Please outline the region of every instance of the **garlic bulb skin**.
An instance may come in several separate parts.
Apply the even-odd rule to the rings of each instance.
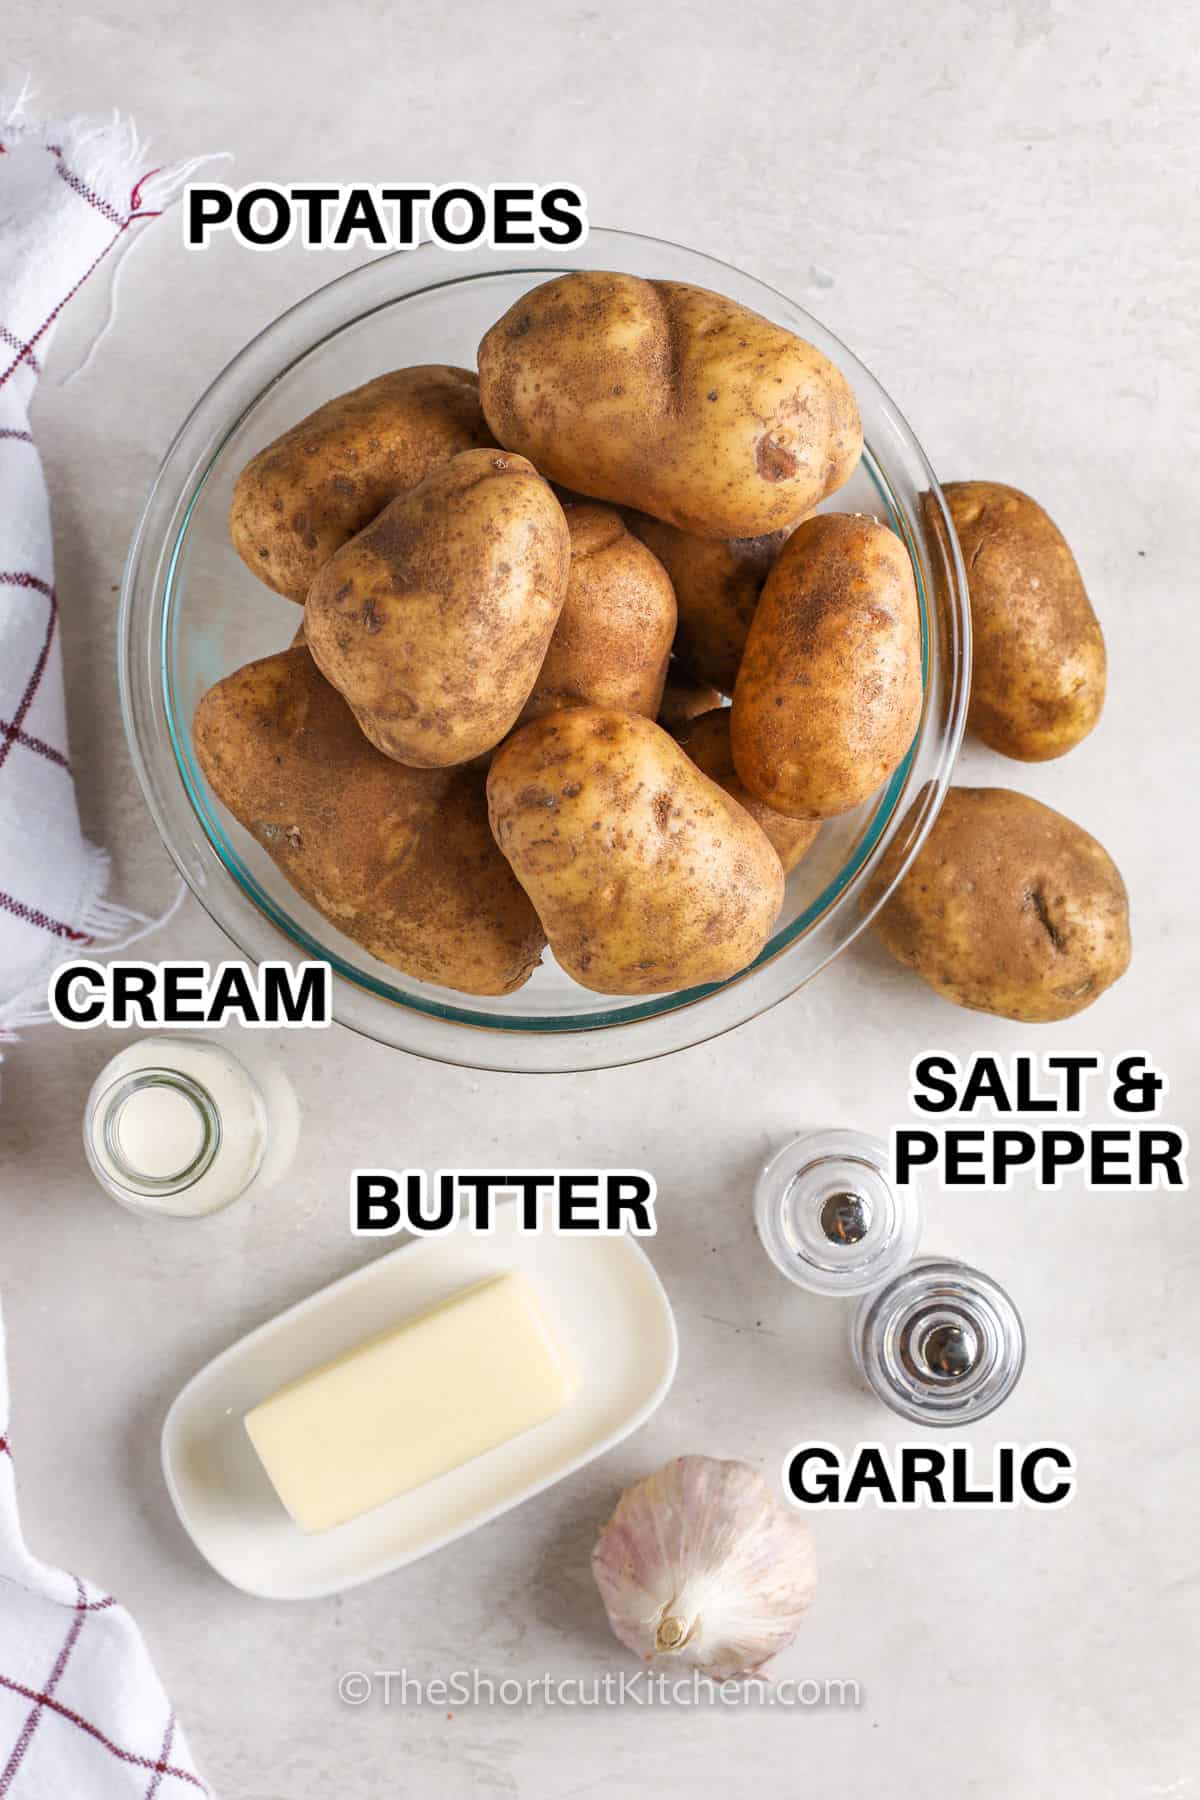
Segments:
[[[671,1657],[719,1682],[760,1674],[765,1663],[792,1640],[815,1591],[815,1561],[811,1534],[805,1521],[775,1496],[758,1472],[745,1463],[685,1455],[624,1491],[593,1552],[592,1568],[615,1636],[647,1662]]]

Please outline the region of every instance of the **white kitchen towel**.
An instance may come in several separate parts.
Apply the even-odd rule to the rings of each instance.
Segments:
[[[0,1318],[0,1800],[154,1800],[178,1800],[211,1792],[196,1772],[185,1741],[132,1617],[110,1596],[73,1575],[39,1562],[25,1546],[18,1513],[15,1471],[9,1439],[9,1395],[3,1326]]]
[[[55,326],[66,304],[96,269],[110,271],[145,221],[158,216],[196,164],[151,170],[131,124],[118,118],[100,125],[77,119],[48,123],[28,118],[25,103],[0,101],[0,1045],[24,1025],[45,1017],[45,985],[54,963],[88,945],[112,947],[158,922],[114,905],[106,898],[110,859],[82,836],[68,751],[57,601],[54,583],[49,499],[29,423],[30,404]]]

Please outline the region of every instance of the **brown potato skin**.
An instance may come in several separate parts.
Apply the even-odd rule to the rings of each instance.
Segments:
[[[785,874],[794,869],[815,840],[820,828],[820,821],[789,818],[765,805],[750,793],[736,773],[730,746],[730,708],[720,707],[688,722],[679,739],[687,753],[705,775],[715,782],[754,819],[768,838],[780,859]]]
[[[1103,709],[1106,687],[1106,651],[1103,635],[1072,553],[1058,528],[1035,500],[1015,488],[984,480],[948,483],[943,490],[960,543],[967,574],[972,621],[973,661],[968,726],[979,739],[1000,753],[1022,761],[1047,761],[1065,755],[1093,729]]]
[[[670,666],[657,717],[657,721],[663,729],[677,737],[684,734],[693,720],[711,711],[722,707],[724,697],[716,688],[695,685],[680,676],[673,661]]]
[[[498,441],[528,456],[548,478],[588,496],[636,509],[703,537],[748,538],[786,528],[849,478],[862,450],[861,426],[853,395],[837,367],[805,341],[725,297],[691,285],[579,270],[544,283],[519,299],[486,335],[479,349],[480,392],[486,418]]]
[[[732,704],[731,746],[738,775],[758,800],[791,817],[820,819],[845,813],[869,798],[900,763],[913,741],[922,708],[920,624],[915,581],[908,551],[895,533],[872,519],[858,515],[825,514],[802,523],[782,549],[768,577],[747,640]]]
[[[386,755],[414,767],[447,767],[469,761],[497,744],[516,722],[542,667],[567,591],[571,547],[565,516],[551,489],[524,458],[497,450],[472,450],[456,456],[388,505],[372,523],[334,555],[313,583],[305,609],[306,640],[319,669],[347,700],[367,737]]]
[[[899,887],[873,924],[887,950],[946,998],[963,1007],[1026,1023],[1048,1022],[1069,1018],[1094,1002],[1127,969],[1131,955],[1127,893],[1118,870],[1099,842],[1063,815],[1029,797],[1005,788],[951,788],[924,845]],[[886,858],[878,879],[887,882]]]
[[[789,533],[785,530],[760,537],[728,540],[701,538],[643,514],[631,512],[626,517],[630,529],[661,561],[674,586],[678,608],[678,627],[674,651],[679,664],[699,684],[732,695],[749,630],[768,573]]]
[[[676,624],[676,603],[671,581],[657,558],[630,532],[617,510],[588,501],[566,500],[563,507],[570,537],[570,568],[565,600],[538,678],[521,714],[522,723],[559,708],[584,704],[604,706],[655,717],[661,700]]]
[[[339,930],[381,960],[423,981],[472,994],[505,994],[522,986],[539,962],[545,939],[535,913],[491,837],[481,772],[412,770],[385,758],[365,740],[344,700],[322,679],[306,649],[298,647],[249,664],[210,688],[197,707],[194,730],[199,764],[219,799],[266,850],[297,891]]]
[[[666,992],[727,978],[746,968],[766,942],[784,897],[781,862],[760,828],[652,720],[607,709],[579,708],[548,715],[521,728],[497,751],[487,782],[492,832],[538,912],[557,960],[578,983],[598,993],[638,995]]]
[[[415,486],[434,468],[462,450],[494,443],[480,408],[477,377],[470,371],[445,365],[426,365],[392,371],[329,401],[255,455],[241,472],[235,486],[229,522],[234,547],[252,572],[276,591],[302,605],[315,575],[341,545],[367,525],[396,495]]]

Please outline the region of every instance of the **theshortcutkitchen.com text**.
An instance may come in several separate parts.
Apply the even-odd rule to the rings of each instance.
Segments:
[[[401,1669],[344,1671],[337,1683],[338,1698],[349,1707],[373,1705],[439,1709],[561,1707],[576,1708],[701,1706],[811,1708],[858,1708],[864,1703],[859,1682],[848,1678],[782,1678],[773,1682],[760,1676],[720,1681],[693,1670],[681,1674],[643,1668],[585,1676],[560,1676],[547,1673],[530,1677],[496,1678],[477,1668],[458,1669],[447,1675],[423,1676]]]

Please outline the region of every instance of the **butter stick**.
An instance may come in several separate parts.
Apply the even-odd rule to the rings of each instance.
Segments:
[[[296,1523],[307,1533],[328,1529],[439,1476],[552,1417],[570,1401],[580,1384],[577,1370],[554,1337],[530,1280],[511,1271],[469,1287],[285,1386],[245,1415],[245,1428],[278,1495]]]

